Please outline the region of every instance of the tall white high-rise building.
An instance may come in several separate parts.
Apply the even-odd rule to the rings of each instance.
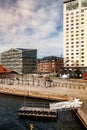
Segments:
[[[64,13],[64,66],[67,67],[73,68],[74,67],[78,67],[86,70],[87,66],[87,0],[65,0],[63,1]]]

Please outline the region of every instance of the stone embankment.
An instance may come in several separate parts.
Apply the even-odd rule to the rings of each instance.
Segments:
[[[46,99],[50,100],[59,101],[59,100],[62,101],[68,100],[76,98],[82,99],[80,100],[83,101],[84,104],[83,104],[82,108],[79,108],[76,113],[79,118],[87,129],[87,82],[80,80],[76,81],[78,80],[71,80],[67,79],[65,80],[61,79],[57,80],[59,79],[55,80],[53,80],[55,81],[51,83],[53,84],[46,82],[47,86],[44,86],[44,82],[42,86],[41,86],[39,81],[39,84],[35,83],[35,81],[32,85],[32,82],[30,82],[27,84],[23,84],[23,81],[22,84],[18,82],[18,85],[17,83],[11,84],[13,83],[9,84],[4,83],[2,84],[1,82],[0,87],[0,93],[9,94],[13,95],[26,96],[30,97]]]
[[[56,94],[52,94],[45,92],[38,92],[38,89],[37,91],[31,90],[29,90],[23,89],[23,85],[20,89],[18,86],[18,89],[15,85],[12,89],[12,87],[9,87],[9,85],[3,85],[1,86],[0,84],[0,93],[7,94],[15,95],[22,96],[31,97],[35,98],[44,99],[58,101],[64,101],[69,100],[68,96],[66,95],[62,95],[58,94],[60,95]]]

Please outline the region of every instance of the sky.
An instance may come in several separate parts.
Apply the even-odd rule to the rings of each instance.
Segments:
[[[41,58],[45,56],[50,56],[54,55],[55,56],[59,56],[63,55],[63,0],[0,0],[0,52],[13,48],[20,48],[37,49],[37,55],[40,59]]]

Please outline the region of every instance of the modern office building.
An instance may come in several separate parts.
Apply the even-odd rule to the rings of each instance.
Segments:
[[[1,53],[1,64],[5,67],[10,70],[21,74],[25,74],[32,73],[36,71],[37,54],[37,50],[35,49],[26,49],[18,48],[16,49],[11,49],[7,51]]]
[[[64,67],[70,68],[77,67],[81,69],[83,71],[87,71],[87,0],[64,0],[63,2],[64,12],[63,10],[64,16]]]
[[[37,73],[58,73],[61,71],[59,70],[63,68],[63,58],[61,57],[52,56],[48,56],[46,57],[41,58],[43,59],[38,59],[37,62]]]

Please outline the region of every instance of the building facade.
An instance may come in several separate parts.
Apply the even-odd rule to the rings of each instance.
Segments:
[[[1,53],[1,64],[5,67],[12,71],[14,71],[21,74],[25,74],[32,73],[36,71],[36,67],[37,55],[37,50],[35,49],[24,49],[18,48],[16,49],[11,49],[7,51]]]
[[[37,64],[37,73],[58,73],[63,66],[63,58],[59,57],[51,56],[47,56],[49,57],[45,57],[41,59],[38,59]]]
[[[81,69],[83,70],[81,71],[87,71],[87,0],[64,0],[64,4],[63,2],[64,8],[64,67],[71,67],[69,68],[77,67]]]

